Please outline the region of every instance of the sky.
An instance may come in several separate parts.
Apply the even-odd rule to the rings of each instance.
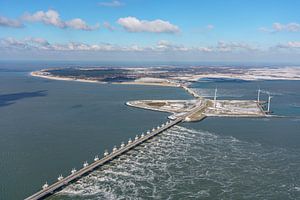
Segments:
[[[29,0],[25,1],[7,0],[0,0],[0,60],[78,60],[85,61],[89,60],[100,61],[199,61],[212,62],[216,61],[247,62],[267,62],[278,63],[283,62],[300,63],[300,0],[175,0],[63,0]]]

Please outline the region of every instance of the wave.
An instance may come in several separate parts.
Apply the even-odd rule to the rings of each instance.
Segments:
[[[295,186],[300,184],[299,180],[294,179],[295,175],[299,173],[299,153],[290,153],[285,149],[266,147],[258,143],[253,143],[242,141],[234,137],[218,135],[212,132],[195,130],[180,126],[175,126],[115,160],[93,172],[89,175],[68,186],[54,196],[58,199],[70,198],[75,199],[169,199],[199,199],[204,198],[221,199],[243,199],[276,198],[272,195],[279,194],[289,200],[291,191],[295,191]]]

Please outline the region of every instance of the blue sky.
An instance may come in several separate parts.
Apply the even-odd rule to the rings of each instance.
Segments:
[[[296,0],[202,0],[180,0],[176,1],[162,0],[101,0],[77,1],[45,0],[41,1],[33,0],[24,1],[0,0],[0,60],[16,59],[39,60],[121,60],[186,61],[231,61],[300,62],[300,1]]]

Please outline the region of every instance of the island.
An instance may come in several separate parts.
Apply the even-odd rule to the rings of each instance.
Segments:
[[[146,109],[171,113],[168,119],[175,120],[181,116],[185,116],[185,121],[199,121],[209,116],[218,117],[264,117],[271,116],[270,105],[269,107],[271,96],[268,101],[252,100],[223,100],[217,98],[217,90],[216,88],[214,99],[208,99],[203,97],[188,86],[197,81],[221,80],[240,81],[271,80],[300,80],[300,69],[297,67],[239,67],[217,66],[192,66],[188,67],[166,66],[158,67],[92,67],[86,68],[80,67],[58,68],[43,69],[43,70],[32,72],[30,75],[49,79],[75,81],[88,82],[106,84],[121,84],[144,85],[153,85],[169,87],[181,87],[195,98],[191,100],[139,100],[126,102],[126,105],[138,108]],[[192,112],[191,116],[186,114],[197,108],[197,112]]]

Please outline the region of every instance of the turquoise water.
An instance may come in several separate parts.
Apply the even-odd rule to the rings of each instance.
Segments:
[[[199,82],[193,85],[201,95],[212,96],[213,90],[217,84],[220,98],[233,99],[255,99],[257,87],[273,92],[272,109],[275,114],[288,117],[282,118],[254,119],[222,118],[208,118],[201,122],[180,124],[123,156],[102,167],[59,192],[49,199],[298,199],[300,195],[300,107],[300,81],[224,82]],[[14,70],[4,70],[0,72],[0,114],[0,199],[21,199],[40,189],[45,182],[51,183],[60,174],[67,175],[73,167],[79,168],[85,160],[91,161],[95,154],[102,155],[103,151],[161,123],[166,120],[167,114],[131,108],[124,105],[125,101],[140,99],[186,99],[191,97],[181,89],[146,86],[106,85],[98,84],[47,80],[28,76],[28,72],[19,67]],[[42,66],[36,65],[29,70]]]

